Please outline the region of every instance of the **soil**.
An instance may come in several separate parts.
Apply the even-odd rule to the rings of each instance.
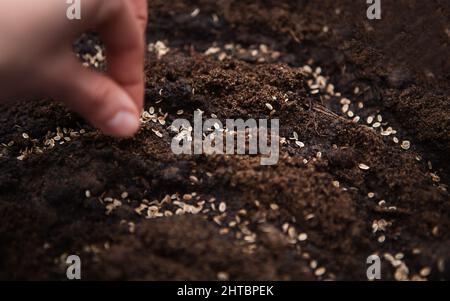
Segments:
[[[148,53],[146,101],[142,129],[134,139],[118,140],[102,135],[56,101],[42,100],[13,105],[1,105],[0,113],[0,279],[65,279],[66,256],[74,253],[82,258],[82,279],[111,280],[366,280],[367,257],[376,253],[382,260],[382,280],[450,280],[450,198],[447,189],[449,183],[450,121],[450,3],[445,0],[383,0],[381,20],[367,20],[365,1],[344,0],[328,1],[216,1],[156,0],[149,3],[148,41],[153,45]],[[173,134],[168,125],[177,117],[192,120],[194,111],[198,109],[219,119],[279,118],[282,141],[278,165],[261,166],[259,155],[226,156],[222,155],[175,155],[169,150]],[[95,42],[87,38],[76,47],[81,56],[95,55]],[[320,88],[317,94],[314,85],[317,79],[334,84],[334,92]],[[304,148],[295,143],[295,131]],[[366,120],[371,115],[375,120],[368,124]]]

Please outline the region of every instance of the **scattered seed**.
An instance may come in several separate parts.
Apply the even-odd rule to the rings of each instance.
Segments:
[[[350,100],[346,98],[342,98],[340,101],[340,104],[343,105],[350,105],[351,103],[351,101]]]
[[[382,125],[381,124],[380,122],[376,122],[371,126],[374,128],[378,128]]]
[[[229,280],[229,276],[228,273],[224,272],[221,272],[217,273],[217,276],[218,280],[223,281],[227,281]]]
[[[266,106],[269,110],[273,110],[273,106],[269,103],[264,104],[266,105]]]
[[[316,270],[315,271],[315,275],[317,276],[321,276],[325,274],[326,272],[326,268],[322,267],[320,267]]]
[[[403,142],[402,140],[401,147],[402,149],[406,150],[410,149],[410,141],[406,140],[404,140]]]
[[[308,235],[305,233],[301,233],[300,235],[299,233],[298,240],[302,242],[307,240],[308,239]]]
[[[369,192],[368,195],[369,198],[373,198],[375,195],[375,193],[371,192]]]
[[[359,166],[360,169],[363,170],[368,170],[371,168],[369,166],[363,163],[360,163]]]
[[[299,141],[295,141],[295,143],[298,147],[302,148],[306,146],[305,145],[303,142]]]
[[[425,267],[420,270],[420,274],[422,277],[426,277],[430,275],[431,271],[431,268],[429,267]]]
[[[91,196],[91,192],[88,190],[86,190],[85,193],[86,198],[90,198]]]
[[[344,104],[342,107],[342,113],[344,113],[344,114],[348,112],[349,108],[349,105],[348,104]]]
[[[163,134],[157,130],[152,129],[152,130],[156,136],[158,136],[160,138],[164,137],[163,136]]]
[[[23,133],[22,136],[24,139],[29,139],[29,135],[27,133]]]
[[[223,213],[224,212],[226,211],[226,206],[225,202],[221,202],[219,205],[219,211]]]
[[[374,117],[372,116],[367,117],[367,121],[366,119],[367,124],[371,124],[374,120]]]
[[[123,199],[126,199],[128,196],[128,192],[124,192],[121,194],[121,198]]]

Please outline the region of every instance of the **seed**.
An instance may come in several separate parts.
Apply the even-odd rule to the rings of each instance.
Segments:
[[[266,106],[269,110],[273,110],[273,106],[269,103],[264,104],[266,105]]]
[[[401,144],[401,148],[405,150],[411,149],[410,148],[410,141],[406,140],[404,140]]]
[[[186,194],[184,195],[183,196],[183,200],[188,201],[192,199],[192,195],[190,194]]]
[[[360,163],[359,166],[360,169],[363,170],[368,170],[371,168],[369,166],[363,163]]]
[[[126,199],[128,196],[128,192],[124,192],[121,194],[121,198],[123,199]]]
[[[318,264],[316,260],[312,260],[310,263],[310,268],[315,269],[316,269]]]
[[[225,202],[221,202],[219,205],[219,211],[221,212],[225,212],[226,210],[226,206]]]
[[[369,198],[372,198],[376,195],[372,192],[369,192],[368,195]]]
[[[90,198],[91,196],[91,192],[88,190],[86,190],[85,193],[86,198]]]
[[[360,117],[358,116],[357,116],[353,118],[352,122],[354,123],[358,123],[360,121]]]
[[[157,130],[152,129],[152,130],[155,134],[157,136],[160,138],[164,137],[162,136],[164,135]]]
[[[379,243],[383,243],[384,242],[386,238],[385,235],[382,235],[378,237],[378,241]]]
[[[374,118],[373,116],[369,116],[368,118],[367,116],[367,124],[371,124],[373,122]]]
[[[340,101],[340,104],[343,105],[350,105],[351,103],[351,101],[350,100],[346,98],[342,98]]]
[[[431,271],[431,268],[429,267],[425,267],[420,270],[420,274],[422,277],[426,277],[430,275]]]
[[[348,104],[344,104],[342,107],[342,111],[344,114],[348,112],[349,108],[349,105]]]
[[[383,120],[381,115],[377,115],[377,121],[381,123],[382,121]]]
[[[273,210],[278,210],[279,208],[279,206],[277,204],[273,203],[271,205],[270,203],[270,208]]]
[[[326,269],[323,267],[318,268],[315,272],[316,277],[317,276],[321,276],[325,274],[326,273]]]
[[[399,139],[397,137],[393,137],[393,142],[397,144],[399,143]]]
[[[339,188],[340,186],[340,182],[338,181],[332,181],[332,183],[334,187]]]
[[[176,114],[179,115],[181,115],[185,112],[182,110],[178,110]]]
[[[22,136],[24,139],[29,139],[29,135],[27,133],[23,133]]]
[[[217,274],[217,278],[221,281],[227,281],[229,280],[229,276],[228,273],[224,272],[220,272]]]
[[[304,72],[309,74],[312,73],[312,68],[308,65],[306,65],[302,67],[302,69]]]
[[[353,111],[349,111],[348,110],[347,115],[349,118],[353,118],[354,116],[354,112]]]
[[[299,141],[295,141],[295,143],[298,147],[302,148],[306,146],[305,145],[303,142]]]
[[[375,122],[372,126],[373,128],[377,128],[381,126],[381,123],[379,122]]]
[[[302,241],[306,241],[308,239],[308,235],[305,233],[301,233],[300,235],[299,233],[298,240],[302,242]]]

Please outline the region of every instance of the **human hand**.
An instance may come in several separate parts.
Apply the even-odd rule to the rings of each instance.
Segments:
[[[143,73],[145,41],[144,34],[147,21],[147,0],[81,0],[81,20],[70,20],[65,16],[69,5],[63,0],[0,0],[0,100],[17,100],[29,97],[47,97],[63,101],[67,105],[105,133],[119,137],[130,137],[139,129],[139,115],[143,105],[144,89],[144,77]],[[107,74],[101,74],[82,66],[72,51],[72,45],[75,39],[88,30],[93,30],[98,33],[106,47],[107,57]]]

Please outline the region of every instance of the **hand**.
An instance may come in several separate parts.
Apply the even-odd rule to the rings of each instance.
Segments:
[[[105,133],[119,137],[129,137],[136,133],[139,128],[139,118],[144,96],[144,77],[143,73],[145,41],[144,34],[147,21],[147,0],[81,0],[81,20],[69,20],[66,16],[66,12],[69,7],[65,0],[0,0],[0,100],[15,100],[33,97],[47,97],[63,101],[67,105]],[[102,74],[83,67],[72,51],[72,44],[82,33],[92,29],[98,33],[106,47],[107,57],[107,74]]]

